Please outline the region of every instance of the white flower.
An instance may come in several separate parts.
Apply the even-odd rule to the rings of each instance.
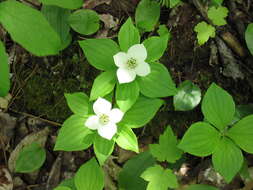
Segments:
[[[123,52],[118,53],[113,56],[114,60],[116,66],[119,67],[117,71],[117,76],[119,83],[128,83],[133,81],[136,77],[136,75],[141,76],[145,76],[149,74],[151,72],[149,64],[144,61],[147,57],[147,51],[144,45],[142,44],[135,44],[128,49],[127,53]]]
[[[93,111],[94,111],[96,115],[93,115],[89,117],[85,123],[85,126],[93,130],[98,130],[98,134],[104,138],[111,140],[117,131],[117,127],[116,123],[118,123],[122,118],[124,114],[120,109],[116,108],[112,108],[112,104],[108,101],[107,100],[102,98],[98,98],[93,105]]]

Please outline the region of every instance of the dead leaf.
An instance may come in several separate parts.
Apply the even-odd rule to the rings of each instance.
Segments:
[[[111,2],[111,0],[87,0],[85,3],[83,8],[90,9],[92,9],[100,5],[105,3],[109,5]]]
[[[3,166],[0,166],[0,190],[12,190],[13,188],[13,184],[12,177],[7,168]]]

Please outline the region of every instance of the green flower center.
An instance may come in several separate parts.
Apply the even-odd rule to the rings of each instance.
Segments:
[[[137,65],[137,60],[133,58],[129,58],[131,59],[128,59],[127,63],[126,63],[128,68],[131,69],[135,69],[136,68],[138,64]]]
[[[100,124],[105,125],[109,123],[109,116],[108,116],[104,114],[102,114],[99,118],[99,120]]]

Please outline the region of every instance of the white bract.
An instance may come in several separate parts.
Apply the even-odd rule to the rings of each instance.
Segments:
[[[134,81],[137,75],[142,77],[148,75],[151,71],[149,64],[144,61],[147,57],[147,51],[144,45],[142,44],[135,44],[128,49],[127,53],[123,52],[118,53],[113,56],[115,64],[118,68],[117,72],[117,76],[119,83],[128,83]]]
[[[85,126],[93,130],[97,130],[99,135],[104,138],[111,140],[114,135],[115,135],[117,131],[117,127],[116,123],[118,123],[122,118],[124,114],[120,109],[116,108],[112,108],[112,104],[108,101],[107,100],[102,98],[98,98],[93,105],[93,111],[94,111],[96,115],[93,115],[89,117],[85,123]]]

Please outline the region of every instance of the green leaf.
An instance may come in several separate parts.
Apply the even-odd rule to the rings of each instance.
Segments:
[[[5,97],[8,93],[10,89],[10,75],[9,70],[8,57],[5,51],[5,48],[1,40],[0,43],[0,69],[1,73],[0,78],[0,97]]]
[[[61,182],[59,186],[71,188],[69,189],[73,190],[77,190],[75,186],[74,179],[75,178],[68,178],[70,179],[65,179],[65,180]]]
[[[177,178],[176,177],[170,169],[163,169],[160,165],[156,165],[154,166],[149,168],[144,171],[141,175],[142,178],[149,182],[148,187],[147,185],[147,190],[166,190],[169,188],[177,188],[178,186]]]
[[[46,159],[46,150],[36,143],[31,143],[31,144],[23,148],[19,154],[15,166],[15,171],[18,172],[23,173],[27,173],[32,172],[37,170],[42,166]]]
[[[132,129],[126,126],[122,126],[124,127],[120,127],[120,129],[118,133],[118,137],[116,138],[116,142],[120,147],[124,149],[133,151],[137,153],[139,153],[138,141],[136,136]]]
[[[54,5],[64,8],[71,9],[75,9],[80,8],[83,4],[83,0],[38,0],[42,3],[46,5]]]
[[[163,101],[159,99],[152,99],[144,97],[139,97],[136,102],[132,107],[131,109],[126,112],[124,116],[122,121],[118,125],[127,126],[131,128],[138,128],[143,126],[149,122],[155,115],[163,103]]]
[[[173,97],[173,101],[175,109],[175,110],[180,111],[186,111],[191,110],[197,106],[200,103],[201,99],[201,92],[200,88],[196,85],[194,85],[191,81],[187,80],[183,82],[179,85],[179,86],[177,94]]]
[[[252,179],[249,172],[248,163],[246,159],[244,158],[243,164],[239,172],[241,179],[245,180]]]
[[[116,100],[117,104],[122,111],[125,112],[129,110],[136,101],[138,99],[139,95],[139,87],[137,82],[135,81],[134,81],[130,83],[120,84],[118,82],[116,90]]]
[[[226,137],[225,137],[221,139],[212,155],[212,160],[215,170],[221,174],[224,178],[227,183],[231,182],[235,175],[238,173],[242,166],[243,162],[243,156],[241,151],[231,140]]]
[[[158,22],[160,17],[160,8],[159,3],[154,1],[148,0],[141,0],[137,7],[135,14],[135,19],[137,27],[144,32],[148,32],[153,30],[155,26]]]
[[[127,52],[127,51],[132,45],[139,44],[140,42],[140,35],[138,29],[134,26],[131,18],[128,18],[126,22],[121,26],[118,36],[118,39],[121,50]]]
[[[202,157],[211,155],[215,149],[220,139],[220,135],[218,131],[213,127],[209,124],[204,122],[199,122],[192,124],[188,130],[187,130],[178,146],[181,149],[193,155]]]
[[[174,163],[181,157],[182,153],[182,152],[177,146],[178,142],[177,138],[174,134],[170,126],[168,126],[164,133],[159,137],[159,144],[151,144],[149,145],[151,154],[155,157],[156,157],[158,161],[162,161],[160,162],[166,161],[170,163]]]
[[[218,188],[211,186],[203,184],[192,184],[194,185],[190,185],[186,190],[220,190]]]
[[[95,79],[92,87],[90,96],[90,100],[95,100],[99,97],[103,97],[111,92],[112,92],[117,81],[114,69],[113,71],[107,71],[102,73]]]
[[[218,6],[220,7],[213,7],[209,8],[208,13],[207,12],[208,16],[208,18],[214,23],[212,24],[219,26],[226,25],[227,23],[225,19],[228,15],[228,11],[229,12],[227,8],[222,6]]]
[[[240,105],[236,106],[235,114],[233,123],[234,123],[247,116],[253,114],[253,104],[247,104],[245,105]]]
[[[182,0],[170,0],[170,8],[172,8],[179,4],[181,1]]]
[[[253,55],[253,23],[252,23],[248,25],[246,30],[245,33],[245,38],[247,46],[252,55]]]
[[[110,70],[115,69],[116,71],[116,66],[113,59],[113,56],[120,51],[119,47],[118,46],[113,40],[109,39],[86,39],[88,40],[79,41],[79,45],[80,45],[82,49],[90,64],[96,68],[100,70]]]
[[[203,21],[199,23],[195,26],[194,30],[197,34],[198,44],[201,45],[205,44],[208,41],[210,37],[213,38],[215,37],[216,33],[215,34],[216,30],[216,29],[212,26]]]
[[[72,190],[70,188],[62,186],[60,186],[56,188],[53,189],[56,190]]]
[[[81,92],[76,92],[78,93],[71,93],[73,94],[65,93],[64,95],[66,99],[68,105],[71,110],[74,114],[77,114],[82,116],[88,114],[89,106],[89,98],[86,94]]]
[[[104,163],[111,154],[113,152],[114,148],[115,141],[114,140],[110,140],[110,141],[106,139],[101,137],[98,135],[96,135],[94,139],[94,151],[98,160],[100,164],[101,165],[105,164]]]
[[[175,95],[177,92],[177,88],[176,90],[175,84],[171,78],[170,74],[167,69],[166,67],[159,63],[152,63],[154,64],[150,64],[151,69],[151,73],[144,77],[139,77],[138,80],[139,85],[140,89],[140,92],[144,95],[151,98],[161,97],[165,97]]]
[[[93,158],[87,162],[80,167],[75,176],[75,184],[77,188],[77,190],[102,190],[104,186],[104,176],[103,169],[100,167],[95,159],[96,158]]]
[[[38,56],[44,56],[58,54],[61,47],[61,41],[58,35],[50,25],[46,19],[42,14],[42,13],[37,10],[16,1],[8,0],[0,3],[0,22],[4,27],[10,34],[12,39],[21,45],[26,49],[32,53]]]
[[[67,22],[68,18],[70,14],[70,10],[61,8],[56,6],[51,6],[43,5],[41,11],[44,15],[57,34],[58,34],[61,40],[61,50],[66,48],[70,43],[72,38],[70,34],[70,27]]]
[[[221,6],[223,2],[223,0],[212,0],[211,3],[217,6]]]
[[[86,9],[87,10],[85,10],[81,9],[83,10],[78,10],[71,14],[68,20],[69,23],[72,29],[77,32],[84,35],[90,35],[98,31],[99,27],[99,22],[100,20],[98,15],[95,11]]]
[[[249,153],[253,153],[253,115],[250,115],[237,122],[236,124],[229,129],[227,134],[230,138],[234,139],[233,140],[240,148]]]
[[[214,83],[212,83],[212,84],[208,89],[205,95],[204,96],[202,103],[202,112],[207,120],[209,122],[214,125],[214,126],[220,130],[224,130],[231,122],[234,116],[235,112],[235,104],[231,95],[229,94],[224,90],[220,87]]]
[[[118,180],[119,184],[119,187],[125,190],[132,190],[136,189],[137,186],[138,188],[138,190],[146,190],[147,182],[143,180],[140,176],[147,168],[155,164],[155,160],[149,152],[144,152],[135,156],[129,160],[124,164],[123,168],[119,174]]]
[[[70,151],[77,151],[86,149],[92,144],[91,140],[88,144],[84,139],[90,137],[88,136],[92,133],[88,128],[84,126],[84,124],[87,118],[87,116],[72,115],[64,122],[62,127],[61,128],[57,137],[56,144],[54,148],[55,151],[59,150]]]

